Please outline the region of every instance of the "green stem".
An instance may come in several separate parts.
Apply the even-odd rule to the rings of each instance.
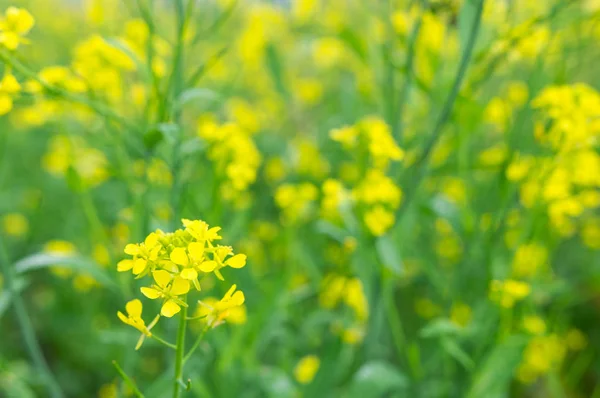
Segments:
[[[207,325],[202,331],[187,354],[185,355],[184,360],[183,358],[184,363],[188,361],[198,347],[206,333],[209,329],[210,327]]]
[[[184,360],[185,343],[187,308],[186,306],[183,306],[180,315],[180,319],[176,347],[175,369],[175,373],[173,393],[173,398],[179,398],[181,386],[179,381],[182,379]],[[188,300],[186,295],[183,299],[184,302]]]
[[[401,145],[402,139],[403,128],[402,119],[404,110],[404,106],[408,100],[408,96],[414,75],[414,61],[416,50],[416,44],[422,24],[424,12],[423,12],[414,27],[411,33],[408,44],[406,64],[406,75],[404,84],[401,91],[397,108],[397,140]],[[427,9],[428,1],[423,1],[423,10]]]
[[[405,209],[414,198],[416,192],[425,176],[427,167],[427,163],[432,152],[442,133],[444,127],[451,115],[457,97],[463,81],[466,76],[466,72],[470,63],[472,54],[478,35],[485,0],[480,0],[476,12],[474,20],[466,46],[461,58],[459,67],[451,90],[445,102],[444,106],[436,123],[432,134],[427,142],[421,155],[416,161],[413,168],[417,170],[410,170],[410,174],[415,176],[412,188],[410,192],[407,191],[406,200],[403,207]]]
[[[62,390],[52,374],[47,362],[44,357],[35,333],[33,325],[29,316],[25,305],[15,285],[13,271],[10,261],[9,255],[3,241],[0,238],[0,261],[3,273],[5,278],[7,289],[11,294],[12,301],[17,319],[25,345],[33,362],[40,372],[45,382],[50,396],[59,398],[64,396]]]
[[[177,348],[178,347],[174,344],[170,343],[153,333],[151,337],[153,339],[154,339],[159,342],[168,347],[176,350]]]
[[[119,365],[116,360],[113,360],[112,363],[115,368],[121,377],[127,385],[131,388],[135,395],[139,398],[144,398],[144,396],[139,389],[135,383],[124,371]]]

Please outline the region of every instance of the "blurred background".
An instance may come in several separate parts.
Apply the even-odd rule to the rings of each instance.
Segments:
[[[130,299],[141,298],[148,323],[161,307],[139,293],[144,282],[116,270],[126,244],[142,242],[151,231],[181,229],[181,217],[222,227],[223,243],[248,256],[244,269],[222,271],[227,283],[208,277],[193,300],[221,298],[234,282],[245,293],[245,305],[230,311],[225,323],[209,332],[184,370],[192,385],[183,397],[600,397],[600,92],[600,0],[299,0],[277,1],[223,0],[0,0],[0,397],[119,397],[136,396],[111,365],[115,359],[147,397],[170,396],[174,355],[152,338],[135,352],[139,333],[116,318]],[[174,342],[178,322],[165,319],[152,329]],[[190,342],[204,328],[201,320],[189,321]]]

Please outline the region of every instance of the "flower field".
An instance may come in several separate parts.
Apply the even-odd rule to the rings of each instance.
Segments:
[[[0,397],[235,397],[600,398],[600,0],[0,0]]]

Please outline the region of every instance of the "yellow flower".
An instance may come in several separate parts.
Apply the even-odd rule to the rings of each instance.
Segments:
[[[471,308],[467,305],[461,302],[457,302],[452,305],[450,316],[451,321],[455,324],[461,327],[465,327],[471,322],[472,316],[472,312]]]
[[[14,76],[10,73],[6,73],[0,81],[0,116],[6,114],[12,110],[13,106],[13,100],[14,96],[18,94],[21,90],[21,86]]]
[[[365,224],[371,233],[375,236],[381,236],[385,234],[394,224],[395,220],[395,216],[393,212],[388,210],[384,206],[378,205],[367,211],[364,215],[364,220]]]
[[[10,213],[3,216],[2,220],[2,224],[4,232],[9,235],[16,237],[22,237],[27,233],[29,228],[29,224],[26,218],[22,214],[18,213]]]
[[[132,271],[134,275],[143,275],[154,266],[158,259],[159,253],[163,247],[159,240],[159,236],[156,232],[148,235],[143,243],[139,244],[127,244],[124,250],[125,253],[133,256],[133,259],[127,259],[120,261],[117,265],[118,272]]]
[[[530,285],[524,282],[508,279],[509,280],[502,281],[496,280],[492,281],[490,288],[490,298],[495,302],[506,308],[512,308],[516,302],[520,301],[529,296],[531,289]]]
[[[11,50],[16,50],[21,43],[27,43],[27,41],[24,37],[32,28],[35,22],[33,16],[26,10],[14,7],[9,7],[6,11],[4,17],[0,19],[0,44]]]
[[[297,381],[302,384],[307,384],[311,382],[314,378],[320,366],[320,360],[317,356],[313,355],[309,355],[304,357],[299,361],[294,370],[294,375]]]
[[[522,324],[524,329],[529,333],[535,335],[543,335],[546,331],[546,323],[541,317],[533,315],[534,316],[527,316],[523,319]]]
[[[156,324],[161,316],[157,315],[151,323],[147,327],[142,317],[142,302],[138,299],[130,300],[126,305],[127,316],[118,310],[117,314],[118,318],[123,322],[133,327],[142,333],[136,345],[135,349],[138,350],[141,346],[146,336],[151,338],[152,334],[150,331]]]
[[[548,258],[548,253],[545,247],[536,243],[531,243],[529,244],[525,244],[518,247],[513,259],[512,268],[514,275],[521,278],[534,276],[538,270],[538,269],[547,264]]]
[[[223,323],[233,312],[234,316],[239,314],[234,314],[245,303],[245,297],[242,291],[238,290],[236,291],[237,286],[234,283],[221,300],[209,299],[201,301],[198,301],[199,306],[197,310],[197,316],[205,318],[205,321],[209,327],[214,328]],[[236,321],[240,321],[239,317]]]
[[[189,281],[178,276],[173,277],[167,270],[157,270],[152,272],[155,283],[150,287],[141,287],[140,290],[145,296],[151,299],[165,299],[161,308],[161,314],[169,318],[180,312],[182,306],[188,306],[176,296],[184,295],[189,292],[190,288]]]

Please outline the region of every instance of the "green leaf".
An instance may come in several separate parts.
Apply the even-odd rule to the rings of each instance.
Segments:
[[[47,268],[58,265],[62,267],[68,268],[76,272],[90,275],[99,283],[107,287],[112,288],[116,287],[115,283],[101,266],[88,258],[80,256],[61,256],[45,253],[38,253],[26,257],[18,261],[14,265],[17,274],[21,274],[40,269]]]
[[[282,64],[281,59],[278,53],[276,48],[272,45],[268,45],[266,49],[266,55],[267,67],[269,70],[273,79],[275,85],[280,94],[285,97],[287,93],[284,82],[284,77]]]
[[[527,342],[527,336],[512,336],[504,342],[496,346],[479,367],[473,377],[473,382],[467,396],[468,398],[487,397],[505,397],[509,395],[509,388],[515,371],[521,360],[521,354]]]
[[[191,88],[182,92],[180,96],[176,100],[174,105],[175,109],[180,109],[189,103],[198,101],[201,102],[215,102],[221,100],[221,95],[214,91],[210,89],[206,88]]]
[[[292,397],[296,396],[294,386],[288,376],[283,370],[271,367],[266,367],[261,369],[260,373],[259,380],[268,397]]]
[[[462,329],[458,326],[446,318],[438,318],[429,322],[426,326],[422,328],[419,334],[421,338],[429,338],[442,336],[455,335],[460,333]]]
[[[144,144],[148,150],[152,150],[160,143],[164,140],[170,144],[176,143],[180,134],[180,129],[176,124],[170,123],[161,123],[156,125],[151,128],[145,133],[143,138]]]
[[[12,293],[6,289],[0,292],[0,318],[1,318],[10,305],[12,300]],[[17,293],[21,292],[28,284],[26,280],[22,278],[15,279],[15,289]]]
[[[408,383],[408,379],[399,369],[388,363],[383,361],[372,361],[363,365],[355,374],[351,383],[348,396],[353,397],[373,397],[381,397],[392,392],[397,392],[407,387]]]
[[[339,243],[343,243],[345,239],[349,234],[342,228],[335,225],[328,221],[324,220],[318,220],[316,223],[316,228],[319,233],[326,235],[339,242]]]
[[[391,237],[387,235],[381,237],[376,240],[376,249],[379,256],[384,266],[394,274],[394,275],[399,276],[402,274],[403,266],[398,250]]]
[[[475,367],[475,363],[465,351],[459,345],[456,340],[449,338],[441,338],[441,344],[444,350],[445,351],[462,365],[466,369],[470,371]]]

